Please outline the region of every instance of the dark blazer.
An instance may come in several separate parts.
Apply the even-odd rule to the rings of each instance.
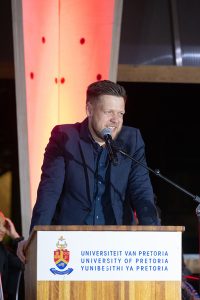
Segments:
[[[31,230],[34,225],[48,225],[52,224],[63,225],[83,225],[86,217],[90,211],[93,198],[94,180],[94,174],[95,170],[93,148],[88,129],[88,121],[86,118],[82,123],[59,125],[55,127],[52,131],[50,139],[45,151],[41,179],[38,189],[37,200],[33,210],[31,225]],[[111,201],[117,224],[118,225],[126,225],[133,224],[133,210],[135,210],[140,224],[147,225],[155,225],[159,223],[157,216],[157,212],[154,203],[154,197],[148,172],[145,168],[131,160],[122,154],[118,152],[118,165],[111,165],[110,172],[110,187]],[[127,153],[143,163],[146,164],[144,149],[144,143],[139,130],[140,129],[124,126],[121,131],[116,140],[116,144],[120,146]]]

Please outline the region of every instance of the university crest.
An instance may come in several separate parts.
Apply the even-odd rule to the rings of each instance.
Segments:
[[[51,268],[50,270],[53,274],[66,275],[64,274],[68,275],[74,270],[71,268],[66,269],[70,259],[70,252],[67,248],[67,244],[65,239],[61,236],[56,244],[57,249],[54,252],[54,261],[58,269],[54,268]]]

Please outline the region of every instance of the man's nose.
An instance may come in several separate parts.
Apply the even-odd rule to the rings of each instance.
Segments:
[[[111,122],[116,123],[119,121],[119,115],[116,113],[112,113],[111,120],[110,118]]]

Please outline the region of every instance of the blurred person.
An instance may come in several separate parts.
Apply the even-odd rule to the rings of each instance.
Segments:
[[[2,286],[4,297],[5,300],[12,300],[16,299],[16,295],[17,287],[19,272],[23,269],[23,265],[19,258],[17,257],[16,253],[17,243],[23,239],[17,232],[13,223],[10,219],[5,217],[2,211],[0,211],[0,270]],[[12,247],[6,246],[3,240],[7,236],[11,237],[12,243]]]

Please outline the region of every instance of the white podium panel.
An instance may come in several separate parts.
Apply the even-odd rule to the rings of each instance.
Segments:
[[[182,258],[181,240],[182,236],[182,232],[168,232],[122,231],[38,231],[37,240],[37,281],[133,281],[181,281]]]

